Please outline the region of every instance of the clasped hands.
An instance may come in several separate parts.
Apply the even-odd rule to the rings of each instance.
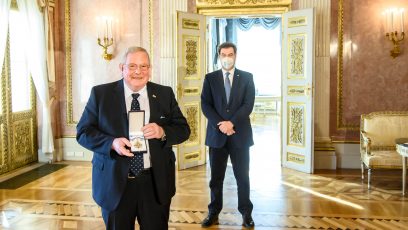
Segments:
[[[233,128],[234,126],[232,122],[228,121],[222,121],[217,124],[219,128],[220,131],[228,136],[230,136],[234,134],[235,132]]]
[[[126,138],[125,137],[121,137],[119,138],[115,138],[112,144],[111,148],[117,152],[118,154],[122,156],[133,157],[134,155],[130,150],[131,145],[130,141]],[[163,136],[164,132],[163,128],[155,123],[150,123],[142,127],[141,131],[143,131],[144,137],[147,139],[151,139],[155,138],[159,139]]]

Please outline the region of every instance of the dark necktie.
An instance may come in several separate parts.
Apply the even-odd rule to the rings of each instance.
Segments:
[[[134,157],[131,158],[130,164],[130,168],[131,172],[135,175],[139,174],[144,168],[143,154],[138,154],[136,153]],[[139,93],[133,93],[132,96],[133,97],[131,105],[131,111],[139,111],[140,109],[140,105],[138,100],[137,100],[140,95]]]
[[[228,72],[225,73],[225,78],[224,83],[225,91],[226,95],[227,103],[229,102],[230,93],[231,89],[231,85],[229,77],[230,73]]]

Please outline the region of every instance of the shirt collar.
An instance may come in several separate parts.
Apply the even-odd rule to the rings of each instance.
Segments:
[[[143,97],[148,97],[146,96],[147,94],[147,87],[146,85],[140,90],[136,92],[132,91],[126,84],[124,80],[123,82],[124,86],[124,91],[126,99],[128,97],[132,97],[130,96],[134,93],[138,93]]]
[[[236,67],[232,68],[231,70],[227,71],[223,69],[222,70],[223,76],[225,76],[225,73],[228,72],[231,74],[228,76],[233,77],[234,76],[235,68]]]

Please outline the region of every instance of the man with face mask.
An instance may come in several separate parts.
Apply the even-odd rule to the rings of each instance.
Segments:
[[[202,227],[209,227],[214,224],[218,224],[218,216],[222,209],[223,203],[223,184],[228,158],[230,157],[238,189],[238,210],[242,214],[244,227],[249,228],[255,226],[252,217],[253,204],[250,200],[249,161],[249,147],[254,145],[251,125],[249,116],[253,109],[255,97],[255,89],[252,74],[235,68],[236,53],[237,49],[234,43],[227,42],[222,44],[218,48],[218,52],[222,68],[206,75],[201,95],[201,103],[203,114],[207,117],[208,121],[206,139],[206,145],[209,146],[209,155],[211,171],[211,178],[209,186],[211,191],[211,200],[208,206],[209,213],[202,223]]]

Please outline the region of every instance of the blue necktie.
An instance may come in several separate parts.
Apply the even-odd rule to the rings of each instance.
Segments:
[[[229,102],[230,93],[231,89],[231,85],[229,77],[230,73],[228,72],[225,73],[225,78],[224,83],[225,91],[226,95],[227,103]]]
[[[138,154],[136,153],[134,157],[131,158],[130,165],[130,171],[135,175],[139,174],[144,168],[143,154]],[[132,96],[133,97],[131,105],[131,111],[139,111],[140,109],[140,105],[137,99],[141,95],[138,93],[133,93]]]

